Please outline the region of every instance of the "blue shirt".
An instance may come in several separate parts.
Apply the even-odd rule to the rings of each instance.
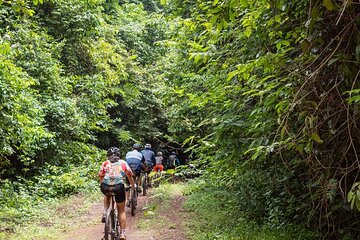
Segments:
[[[135,150],[131,151],[126,154],[126,161],[130,167],[132,171],[140,171],[141,169],[141,163],[144,163],[145,161],[144,157],[143,156],[139,151]]]
[[[156,165],[155,153],[150,149],[145,149],[141,151],[141,152],[145,159],[146,164],[149,165]]]

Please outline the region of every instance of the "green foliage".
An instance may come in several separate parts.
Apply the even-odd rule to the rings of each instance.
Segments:
[[[197,180],[191,183],[185,194],[189,196],[185,204],[186,209],[196,212],[196,217],[189,223],[189,232],[193,239],[279,239],[315,239],[316,235],[310,231],[305,230],[303,227],[294,225],[287,225],[280,228],[266,227],[259,227],[256,223],[246,221],[242,214],[247,214],[247,209],[239,210],[236,204],[241,204],[243,199],[239,199],[237,194],[230,192],[225,189],[218,186],[210,185],[208,181],[202,179],[201,181]]]
[[[355,3],[340,7],[333,1],[177,1],[161,1],[166,10],[173,13],[173,40],[167,57],[169,64],[163,66],[163,77],[166,81],[164,104],[168,107],[170,137],[183,142],[196,157],[207,163],[210,179],[217,186],[227,186],[227,190],[236,191],[244,204],[239,203],[239,209],[246,209],[244,217],[252,221],[275,228],[294,223],[307,223],[328,237],[339,238],[347,236],[357,237],[358,233],[347,230],[359,224],[356,213],[349,212],[345,202],[348,189],[357,178],[359,132],[357,127],[358,111],[357,100],[358,78],[358,35],[355,30],[358,26]],[[338,14],[338,19],[332,18],[333,14]],[[327,229],[330,224],[334,230]]]
[[[350,204],[351,209],[353,209],[355,208],[360,211],[360,192],[359,187],[360,183],[359,182],[355,182],[357,183],[354,183],[351,189],[348,193],[347,196],[347,200]]]
[[[7,211],[18,205],[9,199],[12,193],[20,194],[19,202],[26,206],[35,199],[30,195],[38,191],[48,197],[70,194],[79,191],[79,186],[86,186],[86,174],[95,175],[95,165],[70,177],[70,170],[102,158],[99,148],[105,149],[114,144],[125,150],[133,141],[171,141],[188,148],[188,154],[197,159],[211,184],[223,188],[225,194],[233,193],[241,201],[237,202],[228,195],[230,208],[248,220],[270,228],[280,228],[290,224],[307,223],[325,236],[333,238],[358,238],[358,234],[350,229],[358,229],[357,213],[349,210],[346,200],[356,206],[356,189],[349,189],[357,179],[359,148],[359,92],[358,73],[360,56],[358,6],[354,1],[348,1],[342,5],[333,0],[295,1],[245,1],[223,0],[191,1],[169,0],[165,1],[139,0],[119,1],[105,0],[50,0],[12,1],[0,1],[0,91],[0,174],[4,197],[9,203]],[[197,173],[186,168],[176,174],[182,178]],[[214,231],[208,238],[218,238]],[[41,171],[45,164],[47,170]]]

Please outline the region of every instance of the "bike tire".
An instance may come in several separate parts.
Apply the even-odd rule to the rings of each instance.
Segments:
[[[118,240],[119,236],[119,227],[117,221],[118,221],[116,211],[115,209],[111,211],[111,215],[110,219],[111,221],[110,227],[111,225],[111,240]]]
[[[111,209],[109,208],[106,213],[105,223],[104,230],[104,240],[110,240],[111,234],[110,234],[111,218]]]
[[[147,191],[147,183],[148,185],[147,180],[147,175],[145,172],[143,176],[142,186],[142,190],[143,196],[145,196]]]
[[[135,215],[136,203],[136,199],[137,189],[132,189],[131,200],[131,215],[133,216]]]

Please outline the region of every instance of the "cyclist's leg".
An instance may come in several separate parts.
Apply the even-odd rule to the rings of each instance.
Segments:
[[[120,225],[120,236],[123,235],[125,235],[126,223],[125,203],[125,190],[124,185],[120,185],[120,189],[118,190],[116,195],[115,197],[118,213],[118,218]]]
[[[117,203],[118,215],[120,225],[120,229],[123,230],[125,230],[126,226],[126,220],[125,205],[125,201],[124,201],[120,203]]]
[[[136,189],[138,192],[141,191],[141,187],[140,187],[142,182],[141,179],[141,169],[139,172],[138,170],[135,174],[134,182],[136,183],[137,187],[137,189]]]
[[[107,196],[106,193],[110,190],[108,186],[107,185],[102,183],[100,187],[101,191],[104,195],[104,201],[103,199],[104,204],[104,208],[107,209],[109,207],[110,203],[110,196]]]
[[[149,187],[152,187],[150,174],[152,169],[153,169],[153,166],[152,166],[148,169],[147,174],[147,182]]]
[[[125,196],[126,206],[129,207],[130,205],[130,183],[128,178],[126,175],[125,180]]]
[[[101,222],[105,222],[105,217],[107,209],[109,208],[111,196],[107,196],[106,194],[109,190],[108,186],[104,184],[100,184],[102,185],[100,187],[103,194],[104,194],[103,203],[104,208],[103,212],[103,216],[102,217]]]
[[[146,168],[144,164],[142,162],[140,165],[140,171],[138,176],[138,180],[137,184],[139,187],[142,186],[142,178],[141,174],[144,170],[145,171]]]

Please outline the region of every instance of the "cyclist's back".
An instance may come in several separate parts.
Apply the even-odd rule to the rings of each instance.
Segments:
[[[155,165],[156,165],[155,153],[151,150],[151,146],[150,144],[146,144],[145,147],[145,149],[141,151],[141,153],[144,157],[146,165],[150,168],[151,168]]]
[[[133,145],[133,150],[126,153],[126,161],[130,167],[132,171],[136,173],[137,175],[140,174],[142,169],[143,169],[142,164],[143,162],[144,164],[145,160],[143,156],[139,151],[140,149],[140,145],[136,144]]]
[[[179,164],[180,166],[180,163],[176,153],[173,151],[172,151],[169,156],[167,163],[167,169],[175,169]]]

